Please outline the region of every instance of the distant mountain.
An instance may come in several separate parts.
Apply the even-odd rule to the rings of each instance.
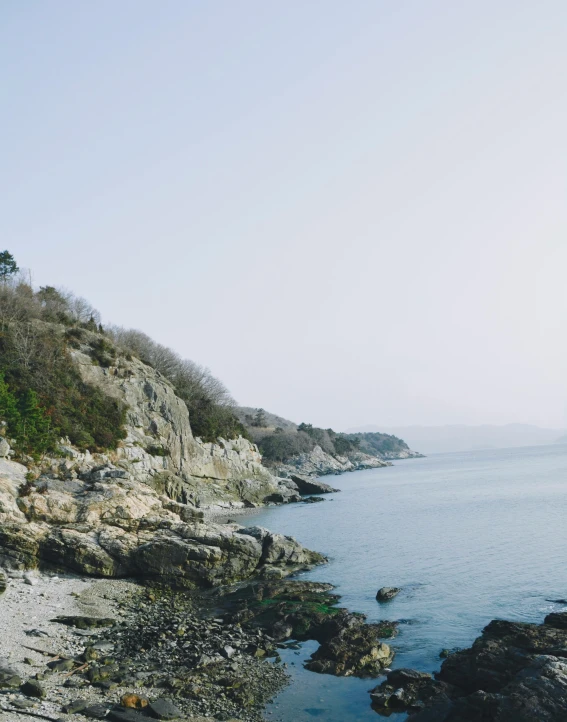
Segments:
[[[557,443],[567,443],[567,437],[564,430],[551,429],[525,424],[510,424],[501,426],[493,425],[468,426],[464,425],[385,427],[372,425],[348,429],[346,433],[380,431],[403,438],[411,448],[425,454],[477,450],[495,448],[503,448],[542,445]]]

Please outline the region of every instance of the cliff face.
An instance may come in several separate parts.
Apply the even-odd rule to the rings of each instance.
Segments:
[[[107,368],[93,363],[87,343],[71,352],[84,381],[127,405],[126,437],[116,450],[91,455],[63,442],[57,455],[26,466],[12,461],[9,443],[5,439],[0,446],[0,565],[25,569],[46,563],[97,576],[133,576],[158,579],[181,586],[213,586],[261,574],[279,577],[323,560],[322,556],[305,549],[295,540],[254,527],[247,529],[235,524],[216,524],[204,519],[198,508],[252,507],[269,501],[297,501],[301,498],[293,486],[274,477],[262,466],[257,447],[243,438],[206,444],[192,436],[188,409],[167,380],[155,370],[135,359],[118,356]]]
[[[156,487],[177,500],[203,508],[211,507],[247,506],[262,503],[266,497],[281,490],[278,480],[263,466],[257,447],[242,437],[232,440],[220,440],[216,443],[205,443],[193,437],[187,408],[182,400],[176,396],[173,386],[159,373],[136,359],[117,358],[113,366],[105,368],[94,364],[85,350],[73,351],[73,358],[79,367],[84,381],[97,386],[106,393],[123,401],[127,407],[126,438],[117,450],[107,456],[112,462],[126,467],[133,478]]]

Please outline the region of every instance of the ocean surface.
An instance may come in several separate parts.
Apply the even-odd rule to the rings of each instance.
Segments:
[[[329,564],[304,574],[300,578],[332,582],[342,596],[340,605],[367,614],[369,622],[384,619],[401,621],[399,635],[390,642],[397,653],[393,667],[412,667],[431,672],[439,668],[441,649],[468,646],[492,618],[540,622],[548,612],[562,610],[566,607],[548,600],[567,599],[567,445],[546,446],[432,455],[427,458],[394,462],[395,466],[324,478],[342,492],[325,496],[325,503],[282,506],[253,512],[240,523],[265,526],[273,531],[294,536],[306,546],[329,555]],[[381,680],[338,678],[305,671],[302,663],[317,648],[317,643],[306,643],[300,650],[283,653],[294,681],[267,709],[266,718],[286,722],[355,722],[382,719],[371,709],[368,691]],[[380,605],[374,597],[381,586],[399,586],[404,590],[392,601]],[[390,717],[397,722],[407,719],[405,713]]]

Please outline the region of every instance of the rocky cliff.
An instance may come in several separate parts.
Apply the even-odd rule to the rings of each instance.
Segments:
[[[92,363],[87,347],[73,352],[73,356],[80,369],[83,379],[124,402],[127,406],[126,437],[117,450],[108,455],[109,460],[128,469],[128,473],[136,480],[151,485],[174,499],[200,508],[249,506],[263,503],[266,497],[282,488],[277,479],[262,465],[257,446],[241,437],[231,440],[218,439],[216,443],[204,443],[192,434],[189,415],[186,405],[175,393],[173,386],[163,375],[135,358],[118,357],[112,366],[104,367]],[[90,461],[86,458],[81,458],[83,465]],[[68,453],[78,458],[71,448]]]
[[[118,577],[131,576],[162,580],[177,586],[212,586],[245,578],[258,573],[281,576],[323,561],[323,557],[302,547],[295,540],[257,528],[246,529],[236,524],[213,524],[202,519],[194,507],[176,501],[138,480],[124,468],[108,462],[103,466],[76,466],[71,470],[82,469],[77,477],[61,473],[61,469],[69,470],[68,461],[60,463],[58,473],[43,472],[33,484],[26,481],[26,466],[0,458],[0,564],[9,568],[33,568],[44,563],[102,577]]]
[[[374,468],[379,468],[392,465],[389,462],[374,456],[360,452],[352,452],[345,456],[332,456],[324,451],[318,444],[312,451],[294,456],[285,463],[274,464],[274,471],[281,477],[287,477],[298,473],[304,476],[318,476],[334,474],[340,474],[346,472]]]
[[[126,404],[125,438],[115,450],[102,453],[81,452],[63,439],[57,454],[43,457],[38,463],[24,457],[27,467],[12,460],[9,444],[3,439],[0,463],[0,562],[10,567],[33,567],[44,562],[99,576],[140,576],[161,579],[173,584],[210,586],[241,579],[257,573],[282,575],[323,560],[322,556],[304,549],[294,540],[256,528],[248,530],[234,524],[219,525],[204,521],[199,509],[249,507],[272,501],[296,501],[301,498],[292,484],[274,477],[262,464],[257,447],[243,438],[206,444],[193,437],[186,405],[176,394],[172,385],[158,372],[134,358],[118,355],[108,367],[94,363],[87,342],[71,353],[84,381]]]

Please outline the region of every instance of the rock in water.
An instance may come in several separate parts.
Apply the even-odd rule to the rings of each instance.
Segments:
[[[383,602],[388,601],[392,599],[400,593],[401,589],[393,587],[383,587],[378,590],[376,597],[377,601]]]
[[[542,625],[496,620],[492,621],[470,648],[451,654],[444,662],[435,680],[416,677],[416,673],[405,674],[406,670],[396,670],[388,676],[387,682],[372,691],[373,704],[380,708],[406,709],[419,712],[409,718],[414,722],[462,722],[476,720],[489,722],[565,722],[567,706],[567,663],[564,657],[567,646],[567,613],[548,615]]]
[[[291,479],[296,485],[300,494],[303,495],[317,494],[332,493],[340,491],[340,490],[334,488],[329,485],[314,479],[308,479],[304,477],[292,474]]]

